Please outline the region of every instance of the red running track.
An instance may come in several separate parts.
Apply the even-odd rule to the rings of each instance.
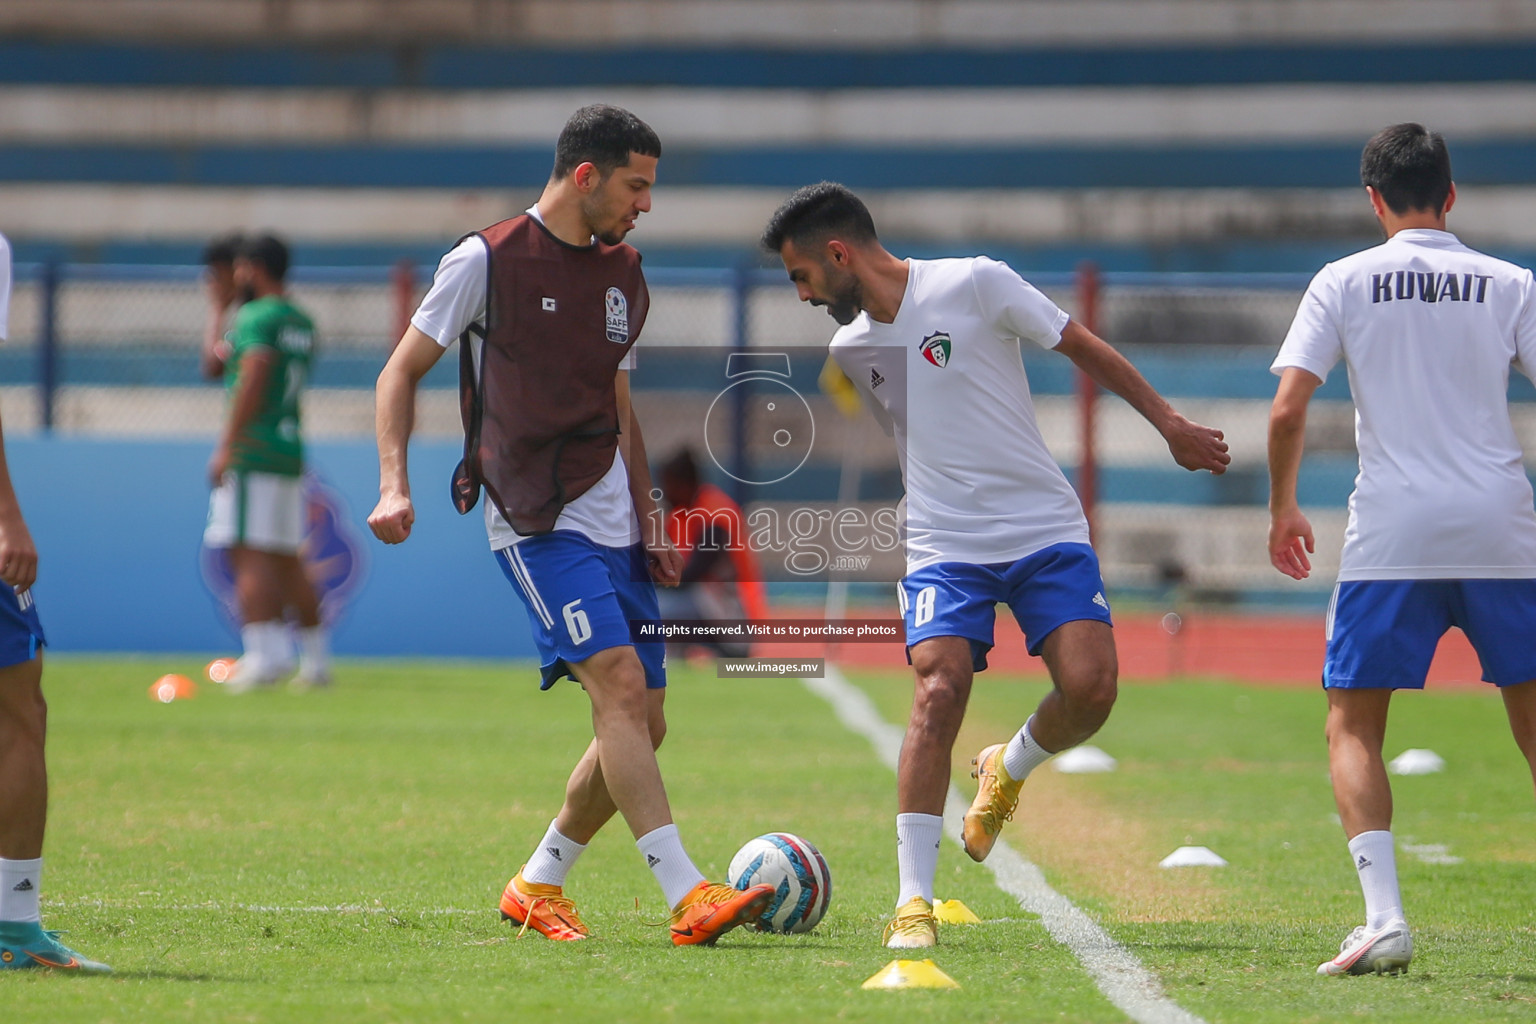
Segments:
[[[1322,616],[1252,615],[1194,612],[1187,614],[1176,634],[1170,634],[1156,615],[1118,615],[1115,630],[1121,678],[1128,681],[1182,677],[1209,677],[1259,683],[1319,686],[1325,645]],[[1442,639],[1430,671],[1430,685],[1482,686],[1479,661],[1463,634],[1454,628]],[[1026,653],[1021,633],[1008,614],[1000,613],[995,632],[998,644],[988,656],[991,669],[1024,674],[1045,674],[1044,663]],[[889,643],[839,644],[834,657],[842,665],[901,668],[906,666],[903,646]],[[758,648],[762,656],[816,655],[809,645],[772,645]]]

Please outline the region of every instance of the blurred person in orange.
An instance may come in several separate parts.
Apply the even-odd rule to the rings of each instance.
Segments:
[[[677,589],[658,593],[664,619],[719,620],[762,620],[768,616],[767,595],[760,564],[751,548],[743,509],[722,489],[701,479],[692,451],[684,447],[661,466],[659,473],[660,486],[668,511],[665,529],[685,562]],[[726,657],[748,656],[749,644],[722,642],[708,645]]]

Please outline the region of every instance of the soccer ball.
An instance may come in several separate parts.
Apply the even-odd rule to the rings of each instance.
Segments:
[[[739,891],[755,885],[768,884],[775,887],[775,894],[756,924],[758,929],[782,934],[809,932],[820,921],[828,908],[831,892],[830,873],[823,857],[813,845],[799,836],[775,831],[750,840],[735,854],[728,868],[727,879]]]

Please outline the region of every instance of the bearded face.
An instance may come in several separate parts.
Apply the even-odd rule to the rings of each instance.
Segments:
[[[593,236],[605,244],[618,245],[634,227],[639,215],[651,209],[651,189],[655,179],[656,158],[632,153],[629,163],[615,169],[589,194],[583,197],[581,204],[582,214]]]
[[[787,238],[780,247],[780,254],[791,281],[795,284],[799,300],[824,309],[840,325],[850,324],[864,308],[863,288],[860,279],[846,267],[843,260],[835,258],[825,241],[806,241],[803,246]]]
[[[812,304],[825,307],[829,315],[840,325],[846,325],[852,322],[863,309],[863,293],[861,283],[855,275],[828,260],[822,265],[826,284],[826,297],[822,299],[811,299]]]
[[[594,236],[606,245],[616,245],[622,242],[634,225],[623,216],[624,203],[617,197],[609,195],[606,185],[582,200],[582,213]]]
[[[233,265],[231,281],[235,296],[241,304],[252,302],[256,297],[255,268],[249,259],[237,258]]]

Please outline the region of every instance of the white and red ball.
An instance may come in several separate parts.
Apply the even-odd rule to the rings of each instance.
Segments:
[[[761,884],[773,885],[775,894],[757,923],[759,930],[781,933],[802,933],[812,930],[827,911],[831,894],[831,877],[824,858],[813,845],[801,837],[786,832],[773,832],[751,839],[735,854],[728,868],[728,881],[739,890]]]

